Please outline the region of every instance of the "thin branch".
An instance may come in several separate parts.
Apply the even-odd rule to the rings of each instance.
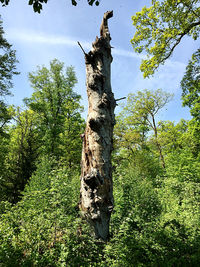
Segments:
[[[179,35],[179,37],[176,41],[174,45],[170,49],[169,53],[159,62],[162,63],[170,57],[174,50],[177,45],[179,44],[183,37],[189,33],[191,29],[199,25],[200,25],[200,21],[193,23]]]
[[[84,54],[85,56],[86,54],[86,53],[81,45],[79,41],[77,41],[77,42]]]
[[[123,97],[115,100],[116,102],[127,98],[125,97]]]
[[[192,12],[195,16],[199,17],[199,15],[193,10],[192,5],[194,4],[194,0],[192,4],[191,2],[191,5],[189,5],[186,3],[183,4],[190,10],[188,11]]]

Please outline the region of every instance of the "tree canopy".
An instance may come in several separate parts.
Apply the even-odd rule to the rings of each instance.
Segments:
[[[85,125],[80,113],[83,109],[80,105],[80,95],[76,94],[73,89],[77,81],[73,67],[68,67],[64,70],[64,63],[55,59],[50,62],[50,69],[44,67],[38,67],[37,71],[29,73],[29,78],[34,91],[31,97],[24,100],[27,106],[26,111],[19,108],[9,107],[8,110],[12,116],[12,123],[5,128],[5,134],[0,137],[0,141],[2,145],[0,149],[0,165],[1,169],[0,176],[0,199],[9,201],[15,204],[21,197],[21,193],[33,173],[36,169],[37,162],[43,158],[56,159],[63,162],[70,169],[80,169],[81,147],[81,140],[80,135],[82,134]]]
[[[182,95],[183,102],[183,106],[189,106],[190,108],[191,115],[197,119],[200,123],[200,49],[199,49],[192,55],[192,59],[189,62],[188,66],[187,66],[185,74],[181,82],[181,87],[183,92]]]
[[[32,6],[33,6],[34,13],[35,12],[36,12],[40,13],[43,7],[43,4],[48,2],[48,0],[29,0],[28,4]],[[92,6],[94,3],[98,6],[100,2],[100,0],[87,0],[88,4]],[[0,0],[0,1],[2,4],[2,6],[5,6],[9,4],[10,0]],[[75,0],[71,0],[72,5],[76,6],[77,5],[77,1]]]
[[[7,95],[11,94],[10,93],[9,89],[13,86],[12,82],[12,78],[14,74],[17,74],[16,67],[17,60],[16,59],[16,51],[12,49],[12,46],[4,37],[3,23],[0,16],[0,97]]]
[[[199,37],[200,29],[200,9],[198,0],[166,0],[160,1],[152,0],[152,6],[148,7],[144,6],[142,10],[136,13],[132,18],[133,24],[136,28],[135,36],[131,40],[132,45],[137,53],[146,52],[147,58],[143,59],[140,68],[143,73],[144,77],[148,77],[154,74],[155,70],[170,57],[177,46],[182,40],[184,36],[191,36],[195,41]]]
[[[12,118],[15,124],[11,126],[8,132],[9,136],[3,140],[5,144],[6,154],[4,153],[3,165],[1,176],[2,174],[0,189],[5,194],[2,194],[4,199],[9,199],[12,203],[16,203],[20,199],[20,195],[33,172],[36,168],[36,161],[39,155],[38,150],[40,146],[39,137],[37,126],[36,115],[33,111],[29,110],[22,111],[19,107],[13,112],[13,116]],[[7,138],[7,144],[5,143]]]
[[[16,63],[18,62],[16,58],[16,51],[12,49],[12,45],[4,38],[4,32],[2,24],[3,23],[0,16],[0,135],[3,131],[3,128],[8,120],[10,119],[10,115],[11,115],[7,108],[7,107],[3,98],[8,95],[11,95],[10,89],[11,89],[13,85],[12,81],[13,75],[19,74],[16,70]]]
[[[128,149],[133,151],[134,147],[145,147],[145,140],[149,131],[152,130],[154,134],[154,138],[155,142],[163,167],[165,168],[165,163],[163,154],[161,146],[158,140],[158,128],[156,120],[156,117],[162,108],[166,106],[168,102],[172,99],[173,95],[164,91],[160,89],[153,91],[147,90],[139,91],[135,94],[130,93],[127,99],[127,103],[118,118],[118,123],[116,129],[116,134],[120,140],[121,145],[123,139],[124,144],[128,145]]]
[[[31,97],[23,100],[29,108],[34,111],[37,115],[38,128],[40,132],[41,149],[45,155],[50,155],[58,158],[62,157],[66,157],[69,159],[68,164],[71,165],[71,162],[80,161],[79,155],[81,154],[76,152],[81,150],[80,134],[82,133],[83,121],[80,114],[82,110],[80,103],[81,96],[74,92],[73,89],[77,81],[73,67],[68,67],[64,70],[64,64],[56,59],[55,59],[50,62],[50,68],[44,67],[38,67],[37,71],[29,73],[29,80],[34,91]],[[75,156],[72,156],[73,152]]]

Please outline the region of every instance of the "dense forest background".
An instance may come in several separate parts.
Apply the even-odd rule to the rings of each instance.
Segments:
[[[200,256],[200,123],[200,50],[196,51],[189,62],[180,85],[182,89],[182,104],[190,108],[191,120],[182,119],[178,122],[159,120],[159,115],[173,98],[172,94],[167,93],[161,89],[150,90],[146,89],[128,95],[121,107],[121,112],[117,114],[114,135],[114,148],[112,156],[115,207],[111,218],[110,229],[111,234],[108,243],[93,239],[90,227],[81,216],[78,208],[80,184],[80,166],[82,142],[81,137],[85,127],[85,122],[81,115],[83,108],[80,103],[81,96],[74,91],[77,80],[74,68],[54,59],[46,66],[40,66],[29,74],[29,81],[33,91],[32,97],[24,99],[24,107],[8,106],[4,100],[11,92],[13,75],[18,75],[16,53],[4,37],[2,20],[0,26],[0,145],[0,266],[199,266]],[[196,8],[183,9],[191,1],[181,1],[180,13],[174,14],[171,27],[177,28],[175,22],[182,16],[182,26],[179,31],[162,35],[163,29],[154,16],[156,12],[163,14],[163,20],[171,16],[167,4],[174,1],[166,0],[164,8],[153,1],[155,9],[145,9],[132,18],[136,26],[141,24],[132,42],[139,54],[146,48],[148,53],[154,56],[154,61],[143,61],[141,69],[146,77],[153,74],[156,68],[170,56],[170,50],[181,41],[181,32],[191,35],[194,39],[198,39],[200,21],[194,21],[199,11],[198,1],[192,1]],[[156,36],[159,46],[155,45],[153,49],[148,50],[146,46],[140,46],[140,42],[151,37],[145,28],[151,20],[155,21],[156,30],[160,29]],[[167,46],[161,46],[162,42]]]

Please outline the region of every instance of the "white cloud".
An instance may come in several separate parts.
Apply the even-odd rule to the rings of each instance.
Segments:
[[[77,40],[64,36],[47,35],[45,34],[33,32],[24,32],[20,30],[16,29],[8,29],[6,32],[7,37],[12,40],[15,41],[43,44],[56,45],[65,45],[73,47],[77,47]],[[146,57],[143,55],[132,52],[122,49],[117,48],[113,48],[112,50],[112,54],[114,55],[132,58],[143,59]],[[89,42],[83,40],[79,40],[81,44],[84,49],[91,49],[91,46],[92,42],[93,41]]]
[[[32,32],[24,32],[19,30],[13,29],[8,29],[6,32],[7,37],[12,40],[15,41],[25,42],[32,43],[42,44],[57,45],[65,45],[73,47],[77,47],[77,40],[72,40],[74,39],[63,36],[48,35],[40,33]],[[91,44],[90,43],[85,41],[81,41],[81,44],[84,48],[89,49],[91,48]]]
[[[145,59],[145,55],[139,54],[123,49],[117,48],[113,48],[111,53],[117,57],[117,64],[113,67],[115,68],[114,75],[117,81],[116,87],[124,88],[123,90],[124,91],[140,90],[143,88],[153,89],[158,88],[162,88],[168,91],[173,92],[177,92],[180,88],[179,84],[185,70],[186,65],[183,63],[177,61],[167,60],[164,66],[160,67],[158,72],[156,72],[154,76],[149,79],[143,80],[142,73],[137,71],[134,66],[138,65],[139,68],[139,60]],[[44,44],[51,45],[64,45],[76,48],[78,48],[77,40],[74,38],[72,38],[60,35],[49,35],[41,33],[33,32],[27,32],[15,29],[11,29],[6,31],[7,37],[13,41],[18,42],[36,44],[40,45]],[[79,40],[82,46],[86,50],[90,50],[91,48],[92,41]],[[118,78],[120,74],[121,78],[121,84]],[[126,84],[126,89],[124,87],[124,84]],[[134,60],[137,59],[137,64]],[[133,72],[136,74],[133,76]],[[115,81],[112,82],[115,84]]]
[[[25,42],[42,44],[55,45],[66,45],[72,47],[77,47],[78,43],[77,45],[78,37],[76,41],[72,38],[64,36],[54,35],[49,35],[41,33],[33,32],[24,32],[19,29],[8,29],[6,32],[7,37],[12,40],[14,41],[18,41]],[[113,55],[125,57],[139,59],[146,59],[146,56],[142,54],[138,54],[134,52],[118,48],[114,48],[113,47],[112,52]],[[165,64],[165,66],[166,66],[173,69],[177,67],[177,69],[181,69],[186,67],[186,65],[180,62],[176,61],[167,60]],[[91,47],[92,41],[79,40],[81,44],[84,49],[91,49]]]

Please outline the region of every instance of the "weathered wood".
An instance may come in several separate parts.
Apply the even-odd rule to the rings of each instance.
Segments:
[[[100,30],[100,38],[96,37],[95,41],[92,45],[92,49],[87,55],[85,52],[86,74],[86,82],[89,107],[85,132],[82,138],[83,142],[82,157],[81,185],[80,194],[80,208],[83,215],[88,221],[91,224],[95,237],[106,241],[109,237],[109,224],[111,213],[113,209],[113,188],[112,175],[111,154],[113,147],[113,129],[115,121],[114,111],[116,104],[111,88],[110,77],[110,67],[112,60],[110,41],[111,41],[107,20],[113,16],[113,12],[108,10],[104,15]]]

